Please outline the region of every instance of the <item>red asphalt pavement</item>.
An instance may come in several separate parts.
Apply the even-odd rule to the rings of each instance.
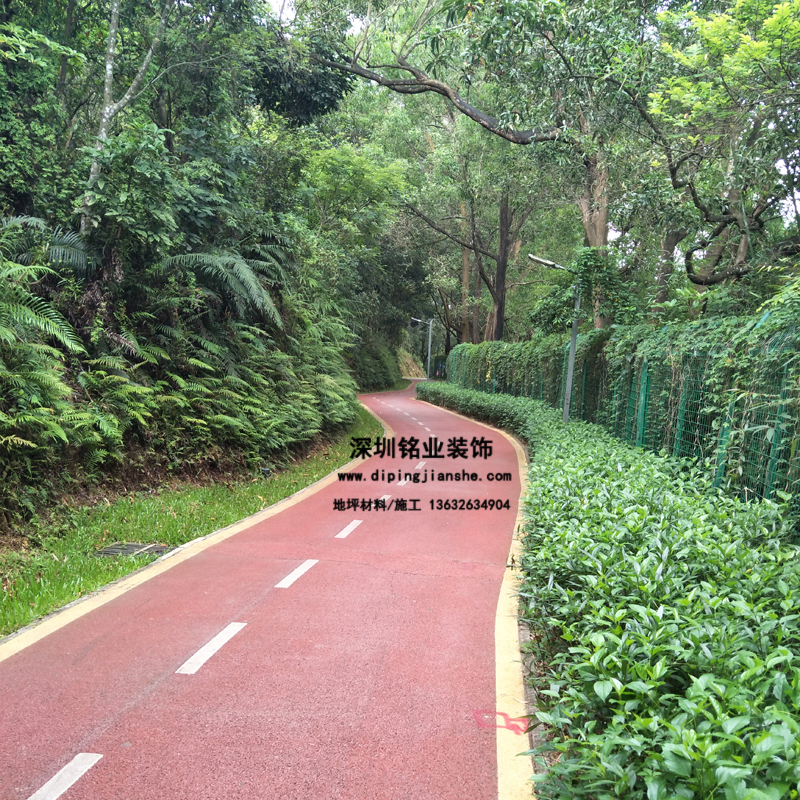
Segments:
[[[480,724],[495,707],[494,617],[515,521],[520,488],[517,459],[511,444],[497,433],[415,400],[412,389],[361,397],[394,430],[395,438],[415,436],[422,442],[435,435],[446,447],[450,437],[492,439],[491,458],[445,459],[371,457],[354,470],[364,475],[362,483],[336,481],[298,503],[209,548],[70,623],[0,663],[0,800],[28,800],[81,752],[103,756],[63,793],[40,794],[36,800],[112,800],[265,798],[374,800],[481,800],[498,797],[495,728]],[[368,480],[375,469],[423,473],[432,466],[438,472],[477,472],[483,480],[475,483],[453,482],[399,483]],[[335,499],[383,497],[419,500],[420,511],[335,511]],[[232,622],[247,624],[193,674],[175,674],[178,668]],[[509,500],[509,510],[431,510],[430,499]],[[318,561],[286,589],[275,586],[309,558]],[[513,482],[489,483],[489,472],[512,472]],[[363,520],[346,538],[333,538],[355,519]]]

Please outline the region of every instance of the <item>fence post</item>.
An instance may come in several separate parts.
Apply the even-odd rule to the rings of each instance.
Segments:
[[[611,427],[612,434],[616,436],[617,434],[618,406],[618,390],[619,378],[613,384],[612,404]]]
[[[727,457],[727,449],[730,437],[730,433],[733,415],[735,407],[735,400],[731,400],[721,426],[717,452],[715,476],[713,482],[714,488],[720,488],[724,474]]]
[[[788,363],[783,370],[783,374],[779,396],[779,402],[776,410],[775,421],[765,484],[764,493],[764,497],[769,500],[772,497],[776,475],[778,460],[780,452],[782,440],[782,422],[786,401],[788,397]]]
[[[624,441],[635,444],[636,440],[637,420],[636,415],[638,395],[635,378],[635,371],[632,364],[630,367],[630,382],[624,420],[625,420]]]
[[[582,369],[581,392],[581,403],[579,415],[581,419],[586,419],[586,391],[587,369],[588,357],[585,357],[583,363]]]
[[[569,342],[565,345],[560,383],[560,388],[558,402],[559,406],[563,408],[566,395],[566,384],[569,356]]]
[[[639,396],[638,407],[635,445],[638,447],[644,447],[647,414],[648,392],[649,388],[648,365],[647,360],[643,359],[641,367]]]
[[[680,396],[678,417],[676,427],[675,440],[673,446],[673,457],[679,457],[681,451],[686,405],[688,397],[688,386],[689,380],[685,370],[684,370],[682,387]]]

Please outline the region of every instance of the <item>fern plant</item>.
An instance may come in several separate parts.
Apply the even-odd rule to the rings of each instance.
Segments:
[[[11,502],[11,491],[22,474],[32,474],[34,460],[40,456],[36,452],[68,440],[67,432],[70,388],[64,381],[64,353],[78,354],[84,352],[83,346],[68,322],[52,305],[32,292],[32,287],[53,271],[34,262],[41,253],[37,240],[45,230],[43,223],[35,218],[18,217],[0,221],[0,483],[7,487],[0,497],[0,511]],[[26,505],[25,493],[18,493],[16,501]]]

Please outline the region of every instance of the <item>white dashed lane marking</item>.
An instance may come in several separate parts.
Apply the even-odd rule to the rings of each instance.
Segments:
[[[199,650],[180,667],[175,674],[195,674],[205,662],[209,659],[237,633],[245,627],[247,623],[231,623]]]
[[[357,527],[362,523],[362,520],[354,520],[344,528],[340,533],[336,534],[335,538],[345,538]]]
[[[56,800],[84,775],[87,771],[103,757],[101,754],[87,753],[79,753],[50,780],[29,798],[29,800]]]
[[[319,561],[314,559],[308,559],[288,575],[275,586],[275,588],[288,588],[300,577],[314,566]]]

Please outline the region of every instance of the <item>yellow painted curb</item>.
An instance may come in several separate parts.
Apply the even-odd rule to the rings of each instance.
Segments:
[[[94,591],[85,597],[71,602],[62,608],[12,634],[0,641],[0,662],[12,656],[54,632],[136,587],[167,571],[220,542],[293,506],[337,480],[338,473],[350,471],[363,463],[363,459],[355,459],[305,488],[263,510],[229,526],[193,540],[149,565]],[[384,428],[386,437],[394,435],[393,430],[370,409],[364,406]]]
[[[512,445],[516,453],[520,472],[521,489],[512,542],[498,601],[495,620],[496,698],[497,724],[519,719],[527,713],[521,655],[519,647],[518,613],[519,601],[518,597],[519,577],[508,564],[519,564],[521,557],[520,535],[523,522],[523,506],[527,485],[527,460],[523,448],[515,438],[502,430],[423,400],[418,401],[503,435]],[[532,779],[534,771],[531,759],[519,755],[529,749],[529,737],[516,733],[508,727],[498,727],[496,737],[498,781],[498,800],[530,800],[535,797]]]

